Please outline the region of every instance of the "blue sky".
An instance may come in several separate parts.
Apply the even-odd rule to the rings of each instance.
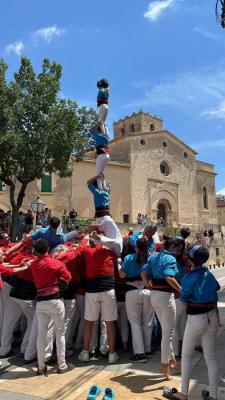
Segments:
[[[47,57],[62,64],[64,68],[61,89],[62,95],[76,100],[80,105],[95,106],[96,92],[96,81],[103,76],[110,80],[111,93],[110,100],[110,123],[140,109],[161,116],[164,121],[164,127],[172,132],[186,143],[198,151],[200,160],[215,164],[217,176],[217,191],[225,188],[225,31],[216,23],[214,11],[215,0],[115,0],[111,1],[101,0],[38,0],[3,0],[1,7],[0,42],[0,54],[9,64],[9,76],[18,68],[20,55],[28,56],[38,71],[43,58]]]

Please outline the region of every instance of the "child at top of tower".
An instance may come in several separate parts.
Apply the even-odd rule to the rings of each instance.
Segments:
[[[100,126],[104,135],[108,135],[108,131],[106,123],[106,121],[108,113],[109,91],[109,84],[108,80],[103,78],[97,82],[98,92],[97,99],[98,117],[98,121],[100,124]]]

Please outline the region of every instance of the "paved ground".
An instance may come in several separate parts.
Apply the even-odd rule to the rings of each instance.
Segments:
[[[180,388],[180,374],[175,375],[172,382],[167,383],[159,372],[160,358],[160,352],[158,352],[145,364],[133,364],[129,363],[128,355],[123,354],[119,363],[109,367],[106,362],[100,361],[93,362],[92,364],[84,365],[78,361],[76,355],[69,360],[73,369],[69,372],[63,375],[57,375],[55,368],[51,367],[48,378],[35,376],[35,364],[28,366],[22,365],[21,359],[15,357],[4,361],[3,368],[0,369],[0,400],[78,400],[86,399],[87,392],[89,387],[94,384],[99,384],[104,388],[108,386],[112,388],[116,391],[118,399],[128,400],[133,399],[137,400],[152,399],[158,400],[162,399],[162,390],[164,385]],[[196,353],[193,359],[194,367],[192,375],[191,388],[189,399],[194,400],[201,400],[201,390],[207,386],[207,372],[204,360],[200,353]],[[219,377],[225,377],[225,347],[224,343],[225,335],[225,289],[220,294],[220,299],[219,306],[221,313],[221,321],[222,325],[219,333],[217,345],[217,354],[219,362]],[[215,273],[221,284],[225,284],[225,271],[218,270]],[[218,400],[225,400],[225,387],[219,387],[219,393]]]

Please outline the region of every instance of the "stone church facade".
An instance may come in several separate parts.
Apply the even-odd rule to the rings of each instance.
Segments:
[[[110,143],[110,155],[111,159],[105,171],[106,179],[112,185],[111,196],[111,212],[115,220],[119,222],[127,222],[131,224],[136,222],[138,213],[150,215],[152,220],[156,221],[159,216],[163,217],[169,225],[190,225],[194,226],[211,225],[217,224],[217,215],[215,185],[215,173],[213,165],[196,160],[197,153],[171,133],[163,128],[163,123],[161,119],[141,111],[114,123],[114,138]],[[31,184],[24,203],[24,209],[28,208],[31,199],[37,194],[46,202],[46,206],[52,209],[55,214],[60,215],[64,209],[75,208],[81,216],[94,216],[94,210],[92,196],[87,189],[86,182],[90,177],[95,175],[95,158],[94,153],[88,153],[83,162],[73,164],[73,177],[66,179],[60,179],[57,175],[53,177],[52,193],[40,193],[40,182],[35,182]],[[0,194],[0,208],[3,198]]]

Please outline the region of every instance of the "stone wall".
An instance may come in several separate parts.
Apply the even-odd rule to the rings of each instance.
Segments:
[[[199,225],[213,225],[218,223],[217,214],[216,196],[215,187],[215,175],[212,171],[212,165],[211,167],[211,171],[209,171],[206,164],[197,162],[196,181],[197,203],[198,211],[198,215]],[[203,188],[206,188],[207,192],[207,201],[208,205],[207,208],[204,208],[203,193]]]
[[[154,116],[151,115],[147,113],[140,112],[138,113],[134,113],[130,116],[128,116],[116,122],[115,121],[113,126],[114,134],[114,138],[119,138],[136,133],[154,131],[158,131],[162,130],[162,119],[158,117]]]
[[[156,215],[157,204],[159,200],[165,198],[169,201],[174,204],[174,209],[173,222],[183,224],[198,224],[197,207],[197,197],[195,179],[196,166],[195,161],[195,154],[190,150],[171,137],[167,132],[159,132],[140,135],[132,138],[131,178],[132,180],[131,184],[132,210],[132,220],[135,221],[138,213],[149,214],[155,219]],[[164,161],[169,165],[169,176],[164,176],[160,171],[160,163]],[[154,179],[155,185],[151,184]]]
[[[111,141],[109,145],[110,157],[111,161],[116,161],[120,163],[130,163],[131,159],[131,137],[129,136],[127,137],[125,137],[122,141],[121,139],[117,140]]]
[[[31,201],[38,196],[45,202],[45,206],[52,210],[52,214],[61,217],[63,210],[66,209],[68,210],[71,206],[71,178],[61,178],[57,175],[53,175],[52,180],[52,192],[48,193],[40,191],[41,185],[39,180],[34,181],[27,186],[26,195],[24,199],[23,204],[21,208],[22,211],[26,211],[31,208]],[[5,211],[11,208],[9,197],[9,189],[10,188],[6,187],[6,191],[0,192],[0,207]],[[20,185],[17,181],[16,187],[18,192]]]
[[[108,181],[112,185],[111,198],[111,214],[116,221],[123,222],[123,214],[130,214],[130,170],[129,165],[117,164],[110,162],[106,168],[105,173],[107,183]],[[94,216],[94,208],[93,197],[87,187],[86,182],[91,177],[95,175],[95,161],[90,160],[86,160],[82,162],[74,165],[72,184],[72,194],[71,205],[76,208],[79,214],[83,216]]]

